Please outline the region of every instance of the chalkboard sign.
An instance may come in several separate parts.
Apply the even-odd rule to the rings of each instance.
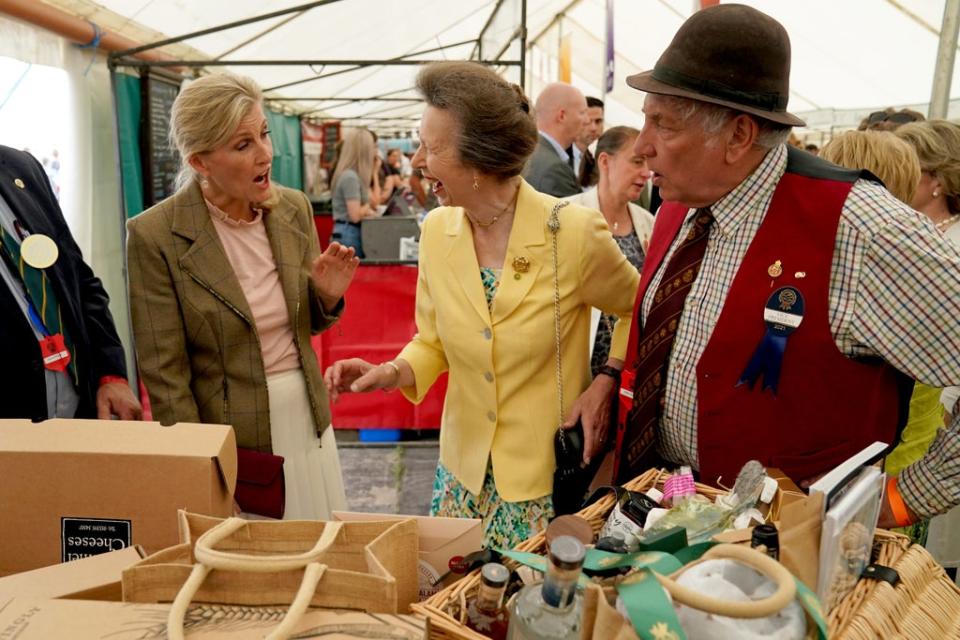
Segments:
[[[322,146],[323,150],[321,160],[321,165],[332,172],[333,168],[333,163],[336,158],[336,146],[340,139],[340,122],[327,122],[322,124]]]
[[[144,204],[148,207],[161,201],[175,192],[175,182],[180,166],[179,154],[169,145],[170,116],[173,103],[179,91],[179,84],[148,72],[143,76],[141,84],[141,150],[143,162]]]

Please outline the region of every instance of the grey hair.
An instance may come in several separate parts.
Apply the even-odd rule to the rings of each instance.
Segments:
[[[677,112],[680,117],[685,123],[694,116],[699,116],[701,125],[705,133],[712,137],[734,118],[743,113],[734,109],[706,102],[681,97],[660,95],[660,99]],[[754,145],[764,149],[771,149],[787,142],[792,126],[777,123],[745,113],[757,123],[759,131]]]

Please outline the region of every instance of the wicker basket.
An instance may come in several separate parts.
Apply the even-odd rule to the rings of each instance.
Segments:
[[[908,537],[878,529],[874,539],[873,562],[894,568],[902,578],[896,589],[884,581],[860,580],[852,592],[843,598],[828,617],[830,637],[840,640],[884,640],[898,638],[914,640],[952,638],[960,638],[960,591],[926,550],[917,545],[911,545]],[[479,582],[479,569],[422,602],[410,606],[413,612],[430,620],[430,640],[485,640],[485,636],[469,630],[464,624],[467,600],[475,595]],[[599,531],[614,503],[614,496],[609,494],[578,514],[589,521],[595,533]],[[650,470],[625,485],[629,490],[642,491],[661,484],[667,475],[665,471]],[[545,553],[544,534],[539,534],[517,546],[520,551]],[[725,491],[698,484],[697,492],[712,499]],[[776,519],[780,507],[779,494],[771,506],[771,518]]]
[[[950,580],[943,569],[922,546],[912,544],[906,536],[878,529],[874,539],[874,562],[895,569],[901,577],[896,589],[887,582],[876,580],[860,580],[855,587],[831,612],[828,618],[830,637],[840,640],[874,640],[900,638],[915,640],[927,639],[960,638],[960,588]]]
[[[423,602],[411,605],[413,612],[430,619],[430,640],[484,640],[485,636],[472,631],[464,625],[467,600],[475,596],[480,580],[478,568]],[[590,523],[595,534],[600,530],[615,503],[615,495],[609,494],[578,513]],[[662,482],[669,474],[665,471],[653,469],[648,471],[624,485],[628,489],[642,492],[656,486],[662,489]],[[542,554],[546,552],[544,533],[540,533],[517,546],[517,550]],[[698,493],[712,499],[726,491],[697,483],[696,487]],[[770,512],[772,519],[779,513],[779,500],[775,499]]]

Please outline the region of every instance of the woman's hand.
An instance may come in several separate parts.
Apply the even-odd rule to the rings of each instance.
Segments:
[[[332,242],[325,251],[314,260],[311,270],[311,278],[325,309],[329,311],[333,310],[346,291],[356,271],[359,261],[352,247],[346,247],[336,242]]]
[[[364,392],[379,389],[386,389],[393,388],[397,385],[399,376],[397,371],[389,365],[375,365],[359,358],[353,358],[337,361],[327,369],[324,375],[324,381],[332,402],[336,402],[341,392]]]
[[[583,464],[588,465],[594,456],[601,453],[606,442],[609,422],[611,398],[616,384],[612,377],[604,375],[596,376],[588,389],[575,400],[566,419],[562,425],[565,429],[573,427],[579,418],[584,431],[584,449]]]

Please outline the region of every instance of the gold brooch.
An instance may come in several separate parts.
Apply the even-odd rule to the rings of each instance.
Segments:
[[[21,178],[15,178],[14,183],[18,188],[23,189],[25,188],[25,185]]]
[[[770,277],[775,278],[780,276],[783,272],[782,264],[780,260],[776,260],[774,263],[769,266],[767,272]]]
[[[526,258],[522,256],[518,256],[513,259],[512,264],[513,269],[518,273],[525,273],[529,271],[530,265],[530,261]]]

